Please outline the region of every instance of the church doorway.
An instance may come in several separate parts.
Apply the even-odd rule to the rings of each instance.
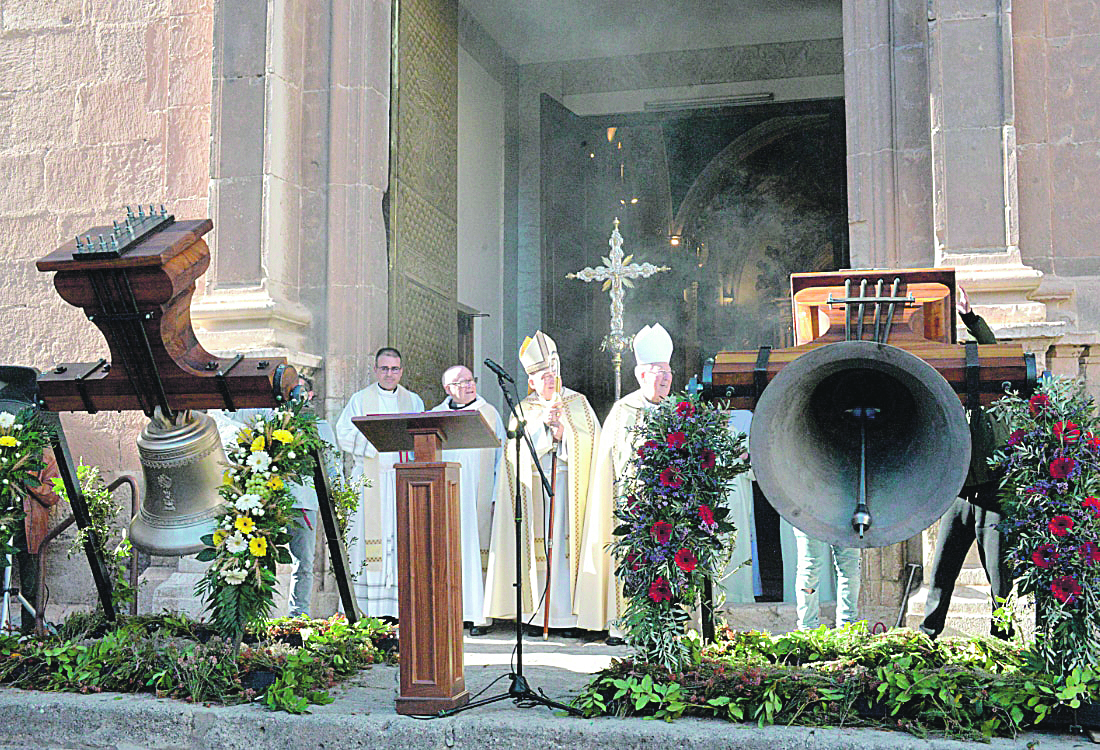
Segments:
[[[615,115],[578,117],[546,94],[542,98],[542,324],[558,341],[564,370],[571,373],[575,389],[585,392],[602,418],[614,400],[614,372],[609,355],[596,353],[609,329],[609,296],[598,286],[567,277],[569,273],[602,263],[616,218],[627,256],[670,269],[638,281],[624,293],[623,329],[628,334],[656,321],[668,328],[677,344],[673,364],[678,389],[701,370],[702,360],[720,351],[791,344],[789,278],[792,272],[838,269],[848,264],[847,211],[843,101],[829,100]],[[624,358],[623,394],[635,389],[630,354]]]

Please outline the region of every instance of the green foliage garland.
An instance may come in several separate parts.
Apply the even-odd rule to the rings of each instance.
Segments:
[[[213,563],[196,586],[196,593],[206,599],[206,607],[220,633],[235,646],[239,644],[246,626],[264,621],[274,604],[276,563],[290,563],[288,524],[299,522],[292,512],[293,498],[287,486],[288,482],[301,483],[314,475],[312,452],[324,445],[317,434],[314,416],[302,410],[301,402],[260,416],[238,432],[234,443],[227,448],[228,468],[219,491],[225,503],[218,518],[218,530],[202,539],[207,546],[196,558]]]
[[[1077,723],[1073,711],[1100,698],[1100,671],[1078,666],[1064,676],[1031,671],[1034,655],[1014,644],[987,637],[931,640],[919,632],[899,628],[880,635],[870,635],[864,622],[842,628],[799,631],[777,636],[756,632],[719,631],[716,642],[703,648],[700,664],[678,673],[635,660],[618,661],[594,676],[574,703],[587,716],[652,717],[669,720],[688,715],[767,725],[786,725],[890,728],[922,736],[934,731],[965,739],[1015,735],[1023,729],[1054,722]]]
[[[689,610],[697,605],[706,578],[719,579],[727,562],[727,545],[736,528],[726,520],[729,512],[726,502],[728,480],[747,469],[742,438],[735,438],[727,427],[725,415],[694,396],[668,397],[647,413],[636,430],[634,444],[639,446],[632,461],[631,472],[622,487],[615,512],[618,523],[612,547],[618,577],[628,600],[622,622],[627,638],[640,659],[677,671],[691,660],[691,648],[682,636]]]
[[[42,458],[43,450],[50,444],[50,431],[41,421],[33,409],[27,408],[16,414],[4,411],[0,412],[0,567],[7,567],[7,556],[18,551],[12,543],[14,538],[23,536],[22,524],[26,516],[23,504],[30,488],[40,485],[38,474],[45,466]]]
[[[278,620],[248,629],[249,642],[235,655],[232,644],[212,634],[207,625],[176,614],[121,616],[113,623],[106,623],[101,612],[74,614],[60,626],[57,636],[35,637],[0,636],[0,684],[24,689],[78,691],[86,694],[107,691],[135,693],[144,692],[198,703],[214,701],[228,705],[256,701],[272,709],[298,713],[307,712],[309,705],[332,702],[328,689],[342,679],[386,658],[378,643],[393,634],[393,628],[369,617],[350,625],[341,614],[325,620],[298,618]],[[266,677],[267,688],[258,678]]]
[[[1065,675],[1075,668],[1100,664],[1100,425],[1092,400],[1080,381],[1056,377],[1044,379],[1029,400],[1012,393],[995,404],[994,411],[1007,421],[1012,432],[1006,447],[995,455],[994,464],[1004,473],[1001,485],[1002,523],[1007,558],[1013,569],[1019,594],[1034,596],[1038,629],[1035,653],[1043,669]]]

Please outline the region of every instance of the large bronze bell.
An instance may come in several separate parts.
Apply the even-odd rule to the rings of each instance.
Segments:
[[[846,341],[822,346],[798,357],[772,380],[759,400],[750,431],[750,453],[755,476],[765,496],[783,517],[813,538],[846,547],[880,547],[906,540],[938,520],[961,491],[970,463],[970,436],[966,415],[958,396],[936,369],[904,349],[868,341]]]
[[[215,520],[222,502],[218,492],[227,461],[214,420],[203,412],[183,411],[173,420],[166,420],[158,408],[136,442],[145,479],[145,491],[140,511],[130,525],[130,540],[135,548],[155,555],[178,556],[196,553],[204,547],[200,537],[215,531]]]

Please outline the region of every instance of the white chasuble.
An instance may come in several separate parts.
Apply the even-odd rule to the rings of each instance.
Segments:
[[[590,630],[609,630],[616,635],[622,631],[613,624],[624,614],[625,606],[620,583],[614,573],[615,568],[608,545],[613,541],[612,533],[617,523],[614,514],[617,498],[622,491],[621,484],[626,477],[630,458],[635,454],[639,438],[630,430],[642,421],[645,411],[652,406],[638,390],[623,397],[612,406],[602,429],[591,479],[581,552],[581,564],[578,587],[589,593],[590,606],[578,611],[578,626]]]
[[[460,501],[460,532],[463,620],[476,625],[488,624],[484,616],[484,570],[483,555],[487,558],[493,512],[500,488],[505,484],[500,479],[505,433],[502,419],[494,406],[479,396],[461,409],[479,411],[496,434],[498,445],[493,448],[443,450],[441,461],[461,464],[459,483]],[[432,411],[451,411],[449,398],[432,409]]]
[[[555,448],[558,455],[555,486],[553,536],[547,540],[549,506],[544,501],[543,485],[526,444],[521,445],[517,472],[514,440],[505,447],[505,481],[501,490],[501,502],[493,516],[485,592],[485,617],[512,618],[517,613],[514,583],[516,573],[515,515],[516,481],[519,477],[521,522],[522,616],[529,621],[540,626],[547,578],[546,556],[552,542],[552,568],[549,575],[550,627],[573,627],[575,614],[592,592],[580,591],[577,581],[580,546],[593,454],[600,432],[599,423],[585,396],[565,388],[561,393],[564,432],[561,443],[556,445],[549,431],[543,424],[543,416],[553,403],[542,401],[537,394],[531,394],[521,402],[522,414],[543,470],[550,476]]]
[[[353,456],[354,464],[351,476],[353,480],[363,476],[370,480],[371,486],[362,488],[360,503],[350,523],[349,536],[354,537],[348,549],[349,564],[353,579],[353,590],[359,607],[365,616],[398,616],[396,508],[396,472],[393,465],[412,459],[409,452],[379,453],[351,421],[352,417],[380,414],[416,413],[425,411],[421,397],[399,385],[392,393],[384,390],[375,383],[353,394],[337,421],[335,431],[339,447]]]

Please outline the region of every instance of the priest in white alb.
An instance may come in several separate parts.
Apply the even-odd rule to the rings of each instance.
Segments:
[[[608,546],[615,526],[614,509],[629,472],[629,461],[635,454],[639,438],[630,430],[641,423],[646,410],[660,403],[670,392],[672,380],[671,359],[674,345],[670,336],[660,323],[642,328],[632,341],[636,362],[635,375],[639,383],[639,389],[619,399],[612,407],[604,423],[597,450],[585,519],[578,586],[587,592],[597,592],[591,599],[594,605],[578,612],[578,626],[590,630],[610,630],[608,644],[621,645],[623,631],[616,622],[625,611],[625,603]]]
[[[576,612],[589,605],[588,598],[594,593],[577,587],[577,564],[594,450],[600,434],[600,423],[585,396],[562,386],[559,359],[555,342],[540,330],[522,344],[519,354],[532,392],[520,402],[521,414],[544,472],[553,478],[554,495],[553,512],[545,499],[542,481],[526,445],[521,446],[517,472],[514,441],[506,446],[507,483],[502,497],[504,513],[499,505],[494,514],[486,580],[486,617],[513,618],[516,612],[515,583],[516,559],[514,521],[516,477],[520,484],[523,525],[521,530],[522,616],[534,625],[563,629],[576,627]],[[546,600],[549,600],[549,615],[546,619]]]
[[[335,431],[338,446],[353,457],[352,481],[365,476],[371,484],[362,488],[359,505],[350,523],[349,536],[354,538],[348,549],[350,570],[353,576],[353,591],[360,609],[366,616],[396,618],[398,614],[396,509],[396,464],[412,458],[409,452],[379,452],[351,421],[353,417],[381,414],[417,413],[425,411],[421,397],[399,385],[404,370],[400,353],[392,347],[384,347],[376,353],[374,371],[376,382],[353,394],[337,420]]]
[[[488,555],[493,510],[497,503],[498,490],[506,483],[500,480],[505,432],[502,419],[496,408],[477,393],[477,382],[470,370],[460,364],[447,369],[441,378],[447,397],[431,411],[477,410],[497,435],[497,447],[443,450],[441,461],[460,463],[460,535],[463,621],[470,623],[470,634],[476,636],[486,634],[489,624],[484,615],[484,578],[483,555]]]

